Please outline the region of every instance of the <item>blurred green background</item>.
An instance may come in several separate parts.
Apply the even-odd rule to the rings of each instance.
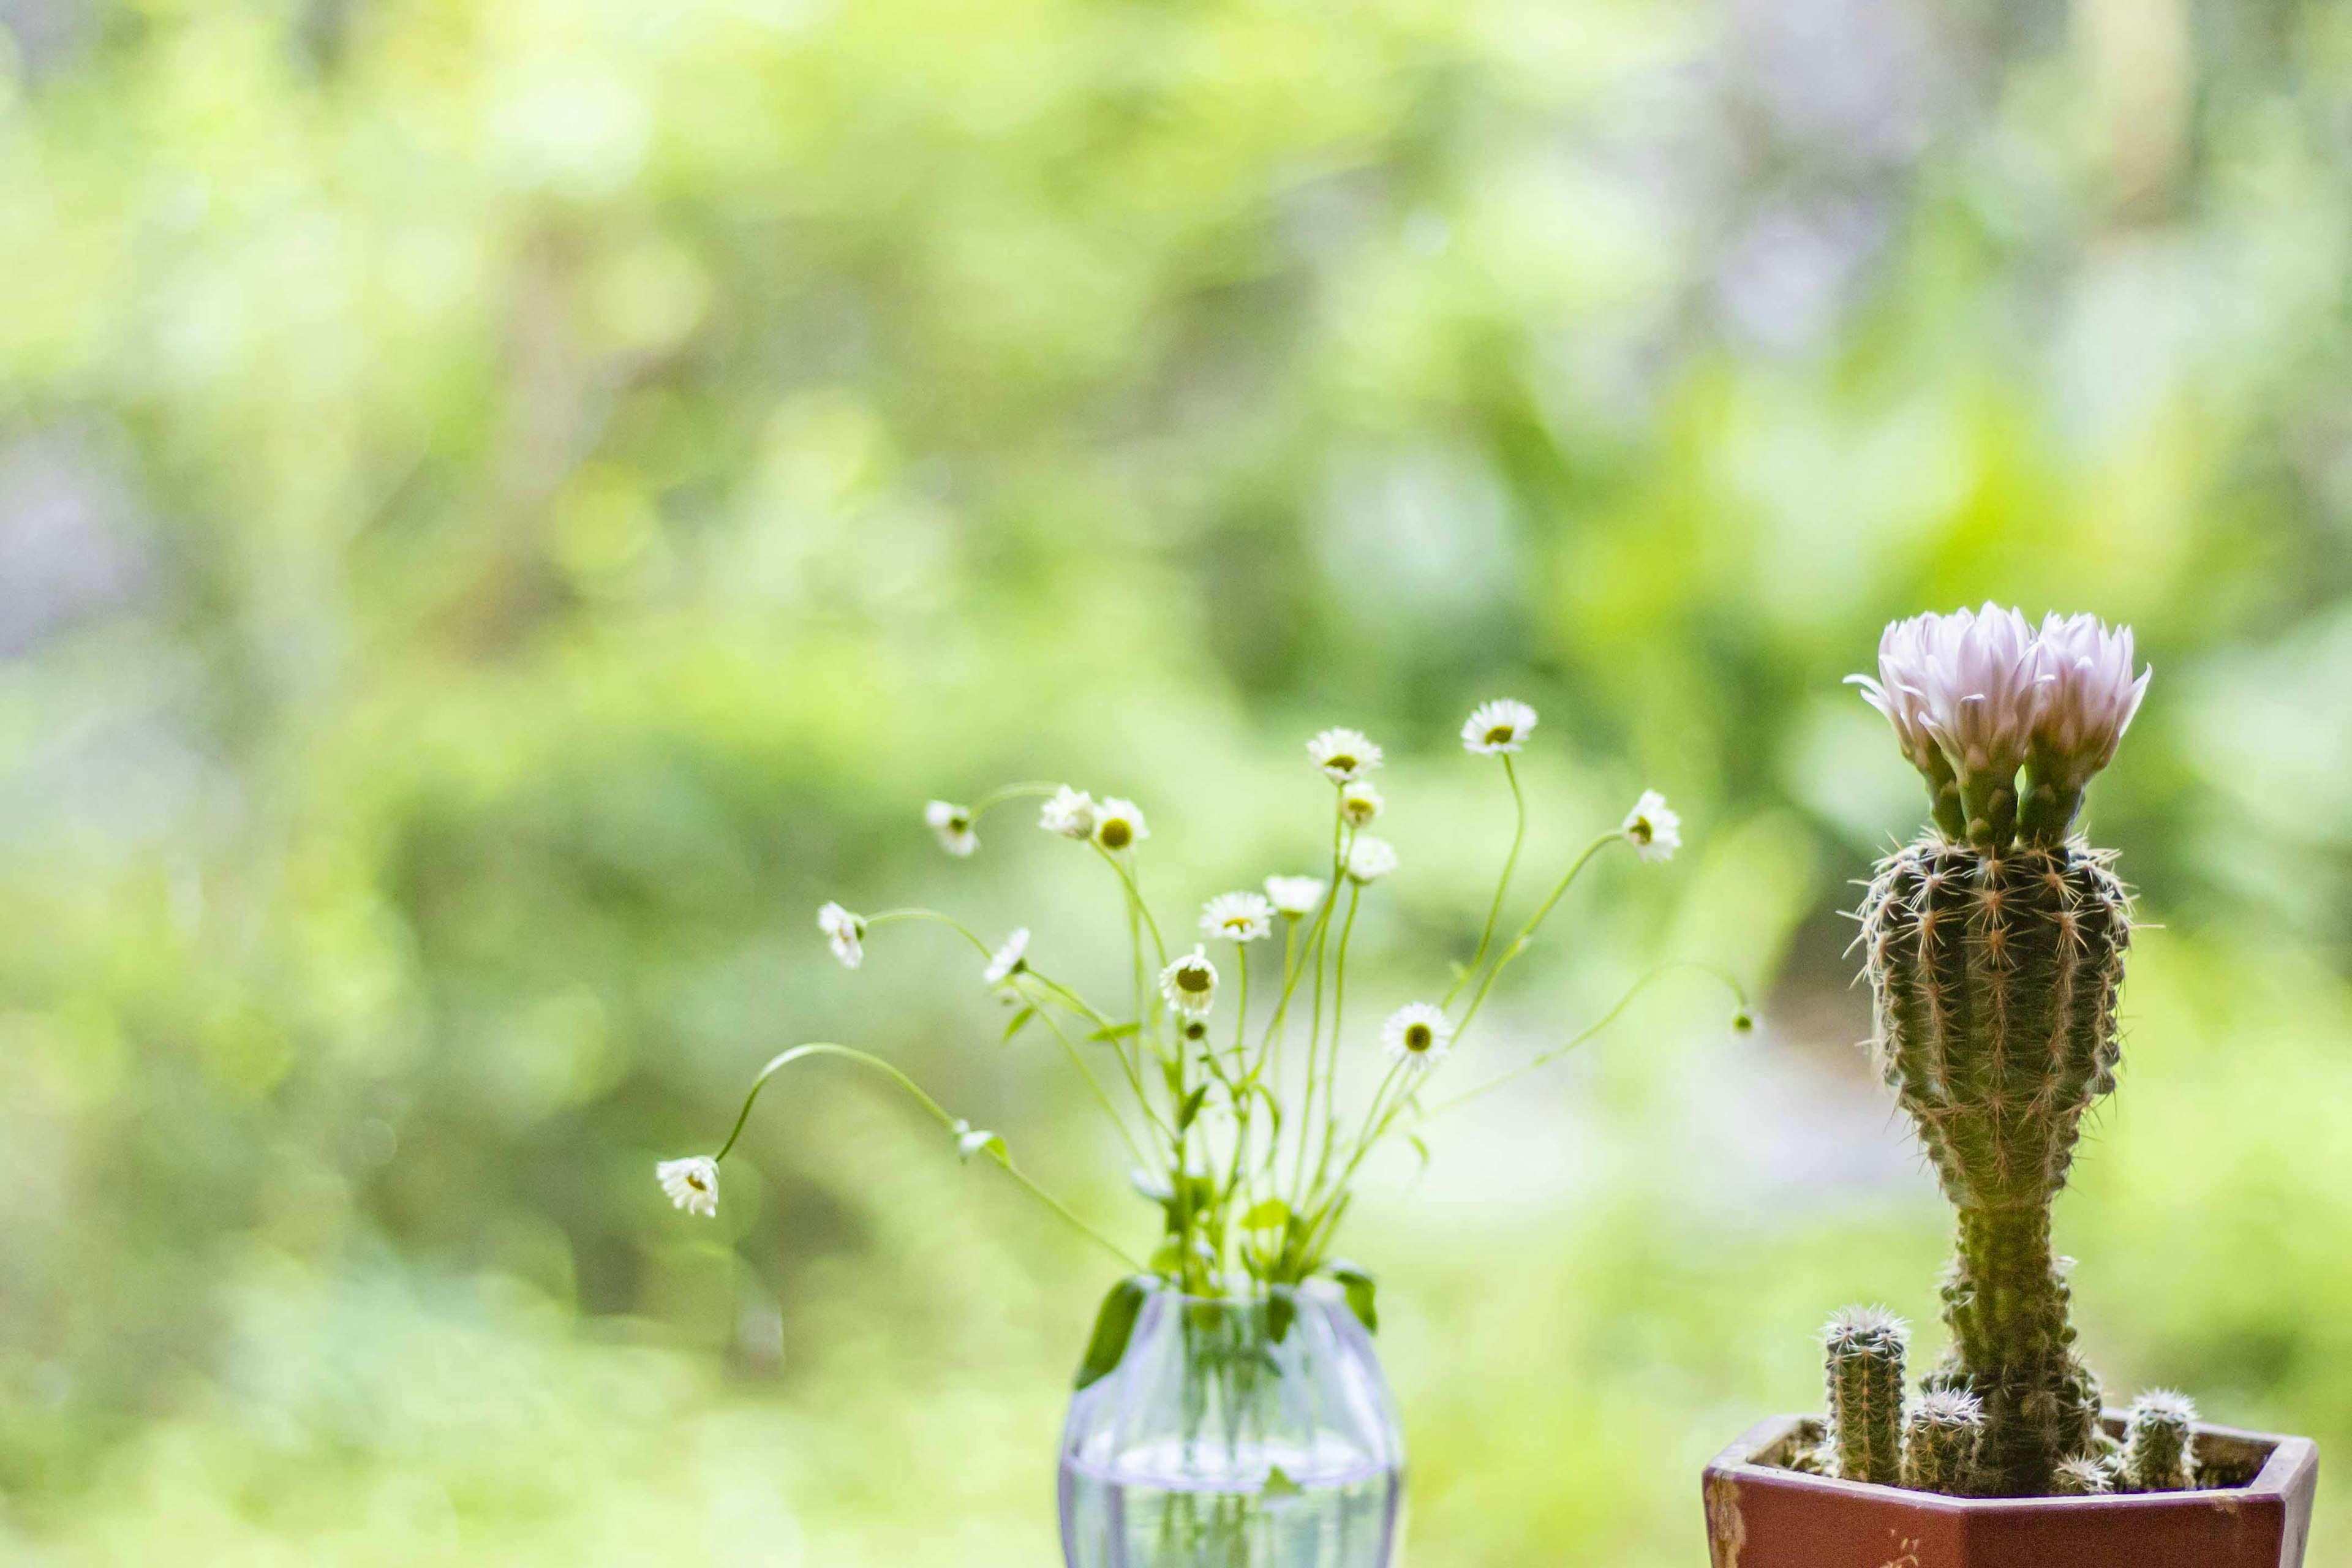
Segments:
[[[1490,1062],[1566,1035],[1655,957],[1714,958],[1759,984],[1766,1026],[1734,1037],[1718,997],[1663,987],[1603,1043],[1372,1173],[1348,1249],[1375,1269],[1412,1454],[1412,1559],[1467,1568],[1700,1564],[1697,1467],[1759,1415],[1818,1402],[1814,1328],[1835,1304],[1882,1299],[1930,1326],[1946,1218],[1858,1049],[1867,1013],[1843,954],[1853,877],[1924,815],[1924,795],[1843,675],[1866,667],[1885,619],[1985,597],[2132,621],[2158,676],[2093,813],[2157,924],[2134,950],[2125,1074],[2058,1215],[2086,1342],[2113,1389],[2177,1383],[2219,1420],[2352,1441],[2352,5],[2309,0],[0,0],[0,1555],[14,1564],[1047,1564],[1060,1404],[1107,1268],[872,1084],[821,1064],[763,1105],[715,1226],[669,1210],[651,1163],[712,1144],[750,1069],[782,1044],[831,1036],[887,1051],[1101,1222],[1142,1239],[1152,1221],[1045,1042],[1005,1045],[968,950],[893,927],[854,976],[826,957],[814,907],[929,900],[1117,981],[1118,907],[1089,858],[1005,812],[969,864],[938,854],[920,806],[1011,777],[1064,778],[1142,802],[1160,909],[1312,862],[1326,805],[1298,744],[1329,722],[1377,735],[1403,870],[1368,915],[1375,1018],[1467,951],[1508,826],[1501,781],[1453,739],[1476,699],[1532,700],[1536,864],[1549,865],[1654,784],[1686,815],[1687,849],[1664,868],[1610,857],[1507,989]],[[2352,1564],[2352,1492],[2330,1458],[2314,1563]]]

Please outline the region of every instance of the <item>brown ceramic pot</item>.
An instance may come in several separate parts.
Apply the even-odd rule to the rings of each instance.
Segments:
[[[2243,1484],[2185,1491],[2083,1498],[1962,1499],[1805,1474],[1782,1468],[1780,1461],[1803,1440],[1818,1440],[1819,1426],[1801,1417],[1782,1416],[1757,1425],[1707,1465],[1702,1484],[1714,1568],[2301,1568],[2315,1489],[2316,1448],[2312,1440],[2197,1426],[2200,1459],[2246,1478]]]

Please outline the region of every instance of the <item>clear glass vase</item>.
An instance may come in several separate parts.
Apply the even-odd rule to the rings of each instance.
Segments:
[[[1390,1568],[1402,1535],[1402,1444],[1392,1400],[1368,1334],[1338,1291],[1317,1281],[1299,1288],[1288,1315],[1262,1300],[1202,1299],[1160,1290],[1145,1299],[1119,1365],[1071,1399],[1062,1447],[1059,1486],[1061,1532],[1067,1568]]]

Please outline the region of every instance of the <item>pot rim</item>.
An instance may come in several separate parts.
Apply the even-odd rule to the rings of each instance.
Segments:
[[[1828,1496],[1846,1495],[1894,1500],[1919,1510],[1961,1514],[2026,1510],[2147,1511],[2191,1504],[2207,1507],[2223,1500],[2284,1496],[2296,1489],[2317,1466],[2317,1444],[2312,1438],[2196,1422],[2192,1432],[2270,1449],[2257,1473],[2242,1486],[2158,1492],[2013,1498],[1964,1498],[1808,1473],[1756,1462],[1755,1456],[1789,1436],[1801,1424],[1819,1417],[1788,1413],[1759,1421],[1706,1463],[1704,1472],[1708,1478],[1767,1479],[1774,1484]],[[2105,1419],[2121,1421],[2121,1411],[2105,1411]]]

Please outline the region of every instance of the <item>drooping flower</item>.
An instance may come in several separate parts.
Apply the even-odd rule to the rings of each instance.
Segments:
[[[1330,728],[1318,733],[1306,743],[1313,764],[1336,782],[1346,783],[1382,764],[1382,749],[1360,731],[1345,728]]]
[[[1150,836],[1141,810],[1132,802],[1119,797],[1107,797],[1095,805],[1092,837],[1104,848],[1115,852],[1127,849]]]
[[[719,1198],[719,1167],[712,1158],[698,1155],[657,1163],[656,1177],[676,1207],[706,1217],[715,1217]]]
[[[1360,827],[1369,825],[1381,811],[1385,803],[1376,787],[1367,780],[1359,779],[1343,785],[1340,797],[1340,810],[1343,819],[1352,826]]]
[[[1206,936],[1244,943],[1256,941],[1270,935],[1273,909],[1267,899],[1255,892],[1237,891],[1217,895],[1206,902],[1199,923]]]
[[[2064,619],[2053,613],[2046,618],[2033,644],[2034,666],[2041,690],[2031,739],[2031,754],[2037,774],[2046,772],[2060,792],[2077,792],[2110,763],[2142,700],[2152,670],[2133,674],[2134,637],[2129,626],[2111,629],[2087,613]]]
[[[1664,861],[1669,859],[1680,844],[1680,816],[1667,805],[1664,795],[1654,790],[1644,790],[1624,819],[1621,831],[1643,861]]]
[[[1460,733],[1465,749],[1475,754],[1516,753],[1521,750],[1528,734],[1538,720],[1535,710],[1527,704],[1514,700],[1495,700],[1483,703],[1472,712]]]
[[[1089,795],[1064,784],[1045,804],[1041,811],[1040,826],[1045,830],[1076,840],[1086,840],[1094,835],[1096,825],[1096,806]]]
[[[1367,835],[1357,835],[1347,851],[1343,870],[1349,879],[1359,885],[1367,885],[1397,870],[1399,861],[1393,847],[1384,839]]]
[[[1410,1072],[1422,1073],[1432,1069],[1448,1055],[1454,1029],[1441,1008],[1426,1003],[1412,1003],[1398,1009],[1384,1024],[1381,1036],[1384,1051],[1393,1060],[1404,1065]]]
[[[933,800],[926,807],[925,819],[948,854],[966,858],[975,851],[979,844],[970,807],[940,800]]]
[[[1164,968],[1160,978],[1160,993],[1171,1007],[1195,1017],[1205,1016],[1213,1007],[1218,982],[1218,971],[1206,955],[1204,947],[1197,944],[1192,953],[1178,957]]]
[[[992,987],[1002,985],[1013,976],[1026,970],[1025,953],[1030,939],[1029,928],[1019,928],[1013,931],[992,956],[983,974],[984,983]]]
[[[837,902],[828,901],[818,910],[817,926],[827,937],[833,953],[845,968],[855,970],[861,964],[863,957],[862,940],[866,931],[866,921]]]
[[[1313,913],[1324,897],[1327,883],[1314,877],[1276,875],[1265,878],[1265,886],[1273,909],[1287,919],[1296,920]]]

